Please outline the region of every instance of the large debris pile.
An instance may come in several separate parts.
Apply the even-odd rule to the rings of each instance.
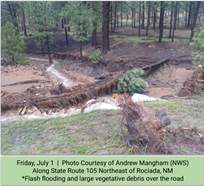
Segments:
[[[174,154],[174,153],[171,149],[165,142],[162,138],[161,132],[162,133],[164,134],[168,132],[175,135],[180,133],[184,131],[185,130],[193,131],[198,135],[200,139],[202,144],[204,145],[204,134],[200,130],[195,127],[190,125],[188,126],[179,127],[179,128],[175,130],[165,127],[171,123],[170,118],[166,113],[165,111],[161,111],[157,113],[156,113],[154,117],[149,117],[145,112],[142,106],[136,103],[135,103],[130,99],[128,99],[125,104],[124,107],[123,111],[123,115],[126,121],[126,123],[122,122],[121,129],[125,141],[129,147],[133,147],[134,151],[138,154],[139,152],[140,154],[142,149],[146,149],[146,153],[161,154]],[[126,126],[128,131],[127,135],[126,136],[122,126]]]
[[[191,78],[184,82],[184,84],[182,88],[178,93],[178,96],[192,96],[193,94],[201,92],[204,88],[204,67],[198,67],[194,72]]]
[[[104,94],[109,94],[113,91],[111,90],[116,88],[117,82],[118,77],[121,76],[121,73],[118,73],[112,76],[96,82],[95,83],[81,84],[79,85],[66,88],[64,86],[60,85],[56,88],[50,91],[54,94],[56,95],[44,96],[38,96],[39,92],[43,92],[43,88],[42,90],[38,89],[35,87],[30,88],[29,91],[30,94],[22,93],[24,94],[11,94],[3,96],[1,102],[1,109],[3,110],[14,109],[22,108],[28,105],[35,103],[35,105],[39,108],[43,109],[48,108],[58,108],[60,104],[61,105],[65,104],[69,107],[82,103],[82,104],[88,100]]]
[[[172,152],[169,146],[164,143],[161,138],[159,131],[161,128],[165,127],[163,120],[162,120],[157,117],[148,117],[143,109],[143,107],[129,99],[124,106],[123,115],[127,123],[128,124],[122,124],[127,127],[128,131],[128,133],[126,136],[122,130],[123,136],[129,147],[135,147],[133,148],[140,147],[142,147],[137,149],[147,148],[146,149],[147,151],[156,154],[172,154]],[[168,121],[166,124],[170,124]]]

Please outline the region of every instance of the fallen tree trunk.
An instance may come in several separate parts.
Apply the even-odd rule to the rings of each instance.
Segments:
[[[168,56],[164,58],[149,65],[147,65],[141,69],[146,70],[147,69],[155,66],[163,63],[172,57],[172,55],[171,55],[169,56]]]

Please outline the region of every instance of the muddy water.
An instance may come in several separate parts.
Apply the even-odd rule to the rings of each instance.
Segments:
[[[57,78],[58,78],[61,83],[64,83],[62,84],[66,87],[73,86],[74,84],[73,82],[65,77],[59,72],[54,68],[55,66],[59,64],[59,62],[55,60],[53,60],[53,64],[49,67],[47,68],[47,72],[50,72],[52,76],[52,77]],[[40,61],[38,60],[45,61],[49,61],[44,59],[38,58],[34,58],[30,57],[31,60],[35,60]]]
[[[152,74],[146,79],[144,79],[148,82],[149,86],[146,90],[147,92],[148,90],[148,95],[159,98],[166,95],[177,95],[177,94],[182,87],[184,82],[189,78],[191,77],[194,71],[195,70],[186,70],[185,68],[181,68],[176,66],[163,66],[165,67],[160,67],[156,72]]]
[[[20,115],[16,115],[18,114],[17,111],[9,111],[2,116],[1,117],[1,122],[8,123],[6,122],[10,122],[16,120],[28,120],[41,119],[45,119],[59,117],[64,117],[69,116],[75,114],[77,114],[81,112],[81,109],[76,109],[76,110],[72,108],[68,110],[66,114],[62,113],[52,113],[52,115],[40,115],[30,114]]]

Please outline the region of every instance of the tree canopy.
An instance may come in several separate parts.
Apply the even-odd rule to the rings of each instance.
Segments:
[[[23,53],[25,48],[25,44],[23,39],[21,38],[19,33],[17,29],[12,23],[8,22],[7,22],[5,26],[5,27],[2,28],[1,33],[1,40],[2,54],[8,64],[16,64],[14,63],[27,64],[28,62],[28,61]]]

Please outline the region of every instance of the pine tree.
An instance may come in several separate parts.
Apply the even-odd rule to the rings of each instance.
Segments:
[[[1,42],[2,54],[8,64],[14,65],[15,63],[22,64],[28,64],[28,58],[27,60],[24,53],[23,53],[26,46],[23,39],[22,39],[18,30],[12,23],[8,22],[7,22],[5,27],[2,28],[1,35]]]
[[[70,16],[72,17],[68,24],[64,26],[68,26],[72,27],[75,31],[76,35],[73,37],[75,40],[80,42],[80,57],[82,57],[82,48],[83,42],[88,40],[88,33],[90,33],[92,32],[94,28],[92,22],[93,24],[93,12],[91,8],[87,6],[86,2],[81,2],[78,1],[74,2],[67,2],[67,3],[60,14],[60,15],[65,16]]]
[[[43,44],[46,43],[47,47],[48,56],[49,58],[50,64],[52,64],[52,60],[51,58],[49,44],[50,46],[50,36],[54,34],[55,24],[55,18],[57,15],[57,11],[54,11],[50,4],[53,2],[40,1],[38,2],[31,2],[30,12],[33,17],[32,21],[31,19],[32,24],[31,25],[35,30],[34,35],[38,37],[38,41],[42,48],[42,54],[43,52]]]

